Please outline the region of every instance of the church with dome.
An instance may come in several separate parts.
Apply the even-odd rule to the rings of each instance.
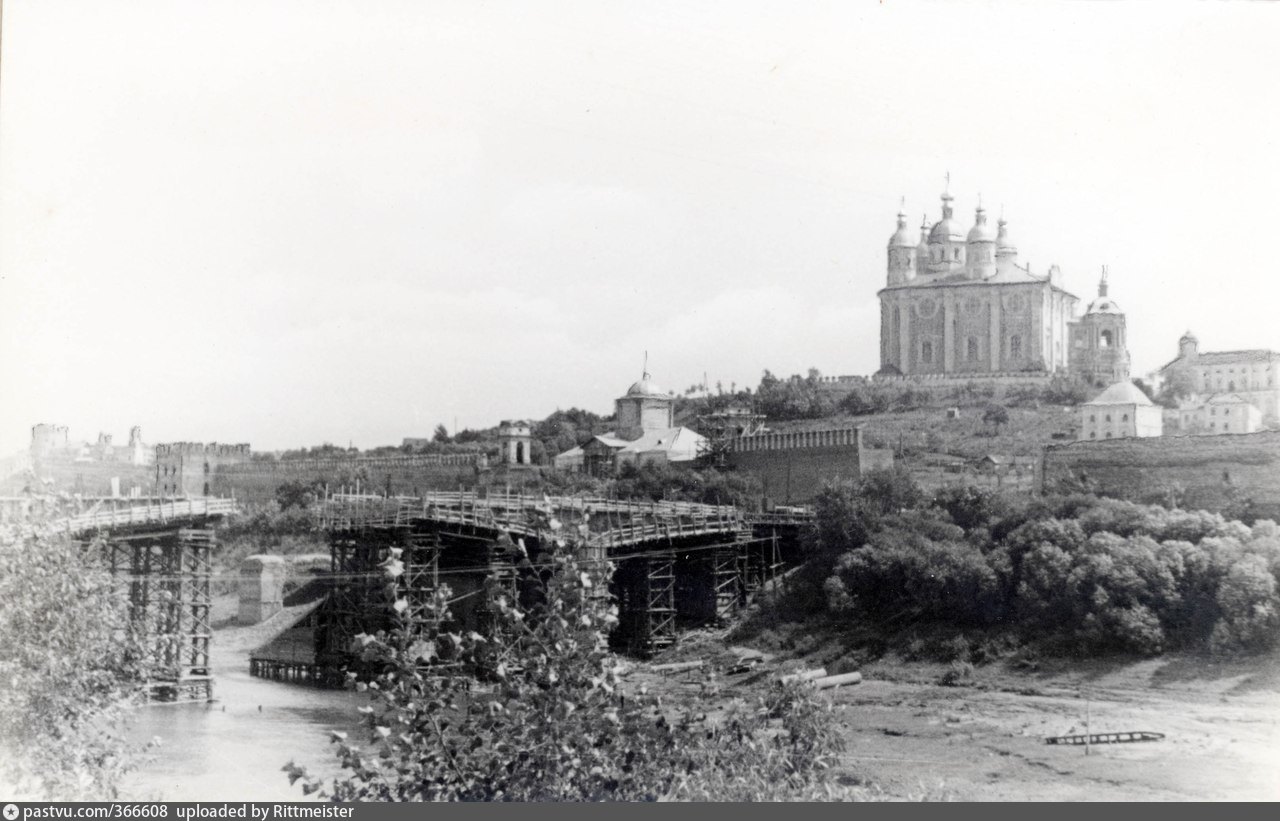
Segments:
[[[1096,299],[1081,318],[1075,317],[1079,299],[1063,287],[1059,267],[1051,265],[1043,276],[1032,272],[1029,264],[1021,264],[1006,221],[1002,217],[993,229],[981,204],[977,207],[973,226],[966,232],[954,216],[950,191],[942,195],[942,218],[930,226],[926,220],[916,237],[908,227],[905,213],[898,213],[897,229],[888,242],[887,284],[878,294],[881,305],[880,365],[877,377],[976,378],[1003,375],[1073,373],[1099,386],[1128,378],[1129,362],[1124,336],[1124,316],[1108,296],[1105,273]]]
[[[639,381],[632,384],[623,396],[615,400],[617,427],[614,431],[595,436],[588,442],[556,456],[553,462],[558,469],[582,471],[596,476],[612,475],[625,464],[636,465],[692,462],[702,453],[707,441],[706,437],[688,428],[676,426],[674,422],[675,397],[657,386],[646,371]]]

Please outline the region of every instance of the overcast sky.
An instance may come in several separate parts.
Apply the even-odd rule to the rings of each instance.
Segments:
[[[1280,346],[1275,257],[1280,225],[1280,8],[1273,4],[734,3],[486,2],[125,2],[5,0],[0,78],[0,454],[25,447],[33,422],[70,424],[75,439],[142,425],[145,440],[246,441],[263,450],[349,440],[363,448],[429,434],[436,424],[481,427],[577,405],[603,414],[640,373],[645,349],[656,382],[678,392],[702,379],[755,386],[762,371],[867,374],[878,368],[878,300],[900,196],[913,220],[936,220],[946,171],[965,226],[980,193],[993,218],[1002,207],[1023,258],[1039,273],[1059,263],[1068,288],[1088,303],[1104,263],[1128,320],[1135,374],[1163,365],[1189,327],[1207,350]]]

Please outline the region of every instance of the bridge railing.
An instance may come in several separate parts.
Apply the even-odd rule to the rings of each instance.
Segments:
[[[417,519],[506,531],[513,534],[530,535],[539,532],[545,519],[556,519],[568,527],[587,524],[586,543],[593,546],[616,546],[648,540],[739,531],[748,525],[740,509],[730,506],[671,501],[652,502],[591,497],[556,497],[506,493],[481,496],[473,492],[431,492],[419,497],[391,497],[336,494],[327,498],[321,508],[322,526],[328,529],[406,527]]]
[[[158,500],[143,505],[133,504],[122,507],[98,508],[85,513],[48,522],[45,526],[51,532],[73,534],[97,530],[106,530],[121,527],[232,514],[236,509],[234,499],[205,498],[184,499]],[[34,526],[23,529],[34,533]]]

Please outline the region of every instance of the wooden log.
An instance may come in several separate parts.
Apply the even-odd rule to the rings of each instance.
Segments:
[[[801,681],[810,681],[827,677],[828,673],[824,667],[807,670],[803,670],[796,673],[786,675],[780,678],[780,683],[785,684]]]
[[[854,672],[846,674],[822,677],[813,680],[814,685],[818,690],[822,690],[860,683],[862,679],[860,672]]]
[[[704,666],[704,660],[662,664],[652,666],[652,670],[656,672],[676,672],[680,671],[698,669]]]

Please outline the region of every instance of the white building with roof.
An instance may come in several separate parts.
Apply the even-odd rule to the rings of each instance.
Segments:
[[[674,424],[674,395],[665,392],[651,381],[649,374],[644,373],[641,380],[631,385],[626,394],[615,401],[618,424],[614,431],[595,436],[581,447],[574,448],[556,456],[554,462],[557,468],[568,470],[581,470],[594,475],[610,475],[626,464],[637,465],[693,462],[702,450],[707,438],[696,432]]]
[[[977,206],[974,226],[966,233],[954,218],[950,192],[942,194],[942,219],[929,227],[922,224],[918,240],[907,228],[905,213],[898,213],[897,230],[889,241],[887,285],[878,294],[881,304],[881,375],[922,375],[970,377],[988,374],[1035,371],[1066,371],[1068,364],[1068,322],[1073,318],[1079,299],[1062,288],[1058,268],[1052,265],[1045,276],[1033,274],[1029,265],[1022,265],[1003,218],[993,230],[981,205]]]
[[[1206,399],[1189,401],[1178,409],[1179,427],[1182,432],[1197,434],[1218,434],[1251,433],[1262,429],[1262,412],[1247,400],[1237,394],[1215,394]]]
[[[1148,398],[1145,393],[1130,381],[1114,383],[1099,395],[1081,406],[1081,440],[1096,440],[1135,437],[1157,437],[1163,434],[1163,411]]]
[[[1166,386],[1180,384],[1189,389],[1193,399],[1224,393],[1231,393],[1247,401],[1259,410],[1264,423],[1275,424],[1280,421],[1280,352],[1263,349],[1255,349],[1214,352],[1199,351],[1198,339],[1189,331],[1179,341],[1179,356],[1158,370],[1160,382]]]

